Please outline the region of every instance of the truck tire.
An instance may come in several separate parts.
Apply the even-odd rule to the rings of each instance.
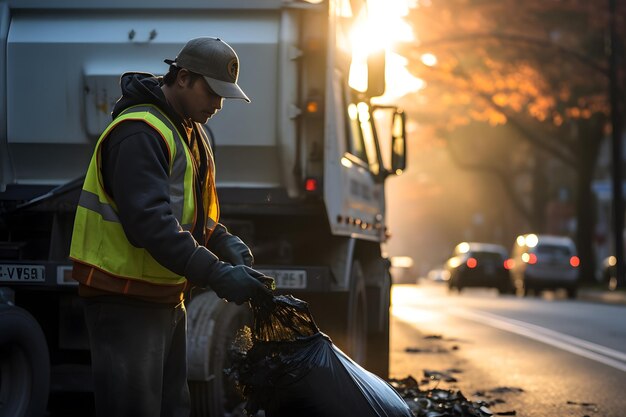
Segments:
[[[515,294],[515,289],[511,283],[507,282],[506,283],[499,285],[501,286],[496,287],[499,294],[500,295],[510,295]]]
[[[227,415],[244,400],[232,381],[223,373],[230,365],[229,350],[238,331],[243,327],[251,323],[251,311],[246,307],[224,302],[219,299],[211,308],[209,321],[204,321],[213,327],[210,337],[206,341],[206,354],[208,358],[208,369],[209,377],[207,381],[192,380],[188,381],[190,389],[192,406],[191,417],[221,417]]]
[[[329,336],[334,344],[359,364],[366,366],[367,344],[367,296],[361,267],[359,261],[354,261],[351,272],[350,291],[311,293],[307,293],[303,298],[309,305],[312,314],[321,332]]]
[[[364,278],[361,266],[358,261],[354,261],[352,266],[351,281],[351,290],[349,295],[347,325],[347,345],[348,355],[356,362],[366,367],[367,355],[367,297]]]
[[[578,289],[576,285],[571,285],[573,286],[566,287],[566,292],[568,300],[569,299],[576,299],[578,294]]]
[[[374,329],[368,332],[367,355],[366,369],[382,378],[387,379],[389,375],[389,347],[390,341],[389,337],[390,315],[391,277],[388,271],[385,274],[385,279],[380,289],[377,288],[371,296],[380,300],[377,304],[382,311],[382,328],[379,328],[378,323],[370,323]],[[374,303],[367,303],[370,308]]]
[[[41,327],[31,314],[21,308],[0,303],[0,417],[39,417],[45,414],[49,395],[50,375],[50,363],[47,343]]]

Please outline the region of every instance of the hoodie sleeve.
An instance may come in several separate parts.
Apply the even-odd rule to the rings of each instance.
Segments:
[[[193,258],[193,271],[200,275],[205,275],[217,258],[205,248],[200,246],[189,232],[182,230],[170,207],[168,179],[169,161],[167,148],[163,141],[152,128],[142,122],[128,121],[121,124],[114,129],[103,145],[102,156],[102,173],[105,190],[109,193],[117,205],[119,217],[129,242],[135,246],[144,248],[163,266],[180,275],[185,275],[189,261]],[[186,277],[193,282],[195,277]]]

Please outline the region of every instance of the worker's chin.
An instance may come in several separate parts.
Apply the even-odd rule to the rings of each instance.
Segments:
[[[194,121],[202,124],[206,123],[210,118],[212,118],[215,113],[213,112],[201,112],[195,119],[194,117]]]
[[[201,116],[193,117],[192,120],[197,123],[204,124],[211,118],[211,116],[203,115]]]

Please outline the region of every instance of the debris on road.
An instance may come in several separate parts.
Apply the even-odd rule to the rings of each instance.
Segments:
[[[521,388],[517,387],[509,387],[506,386],[502,387],[498,387],[484,392],[491,393],[509,393],[511,392],[516,393],[520,393],[525,391]]]
[[[449,347],[443,347],[438,344],[433,344],[432,346],[426,347],[406,347],[404,352],[411,353],[426,353],[441,354],[450,353],[450,350],[454,351],[459,350],[459,346],[456,344]],[[436,334],[422,336],[424,340],[448,341],[461,342],[457,339],[452,339],[444,338],[442,335]]]
[[[438,340],[448,342],[466,343],[470,343],[469,341],[457,338],[451,337],[453,338],[445,337],[440,334],[432,334],[428,335],[424,335],[423,338],[425,340]]]
[[[442,380],[446,382],[455,382],[459,381],[451,374],[456,373],[462,373],[462,371],[458,369],[449,369],[444,371],[428,370],[424,370],[424,376],[430,380]]]
[[[509,387],[505,386],[503,387],[499,387],[488,390],[483,390],[475,391],[473,394],[474,397],[478,397],[482,399],[486,402],[489,407],[492,407],[498,404],[502,404],[507,402],[501,398],[497,397],[494,398],[494,394],[519,393],[525,392],[522,388],[514,387]],[[506,414],[497,414],[500,415],[515,415],[515,411],[511,411]]]
[[[415,417],[480,417],[503,416],[515,416],[517,412],[513,410],[509,411],[495,412],[490,410],[491,403],[483,400],[471,401],[464,396],[460,390],[449,390],[437,388],[424,390],[420,389],[420,383],[410,376],[403,379],[391,379],[390,383],[400,394],[404,398]],[[524,392],[520,388],[513,388],[503,387],[485,391],[480,391],[481,394],[511,392]],[[429,375],[433,373],[439,374],[443,373],[436,371],[424,371],[425,375]],[[505,401],[500,399],[497,404],[503,403]]]
[[[587,411],[597,412],[600,410],[599,409],[596,403],[582,402],[569,401],[568,399],[567,404],[570,405],[579,406],[584,408],[586,412]]]
[[[398,390],[409,406],[415,417],[490,417],[494,415],[484,403],[469,401],[459,390],[448,390],[436,388],[427,390],[420,390],[418,382],[411,376],[401,380],[395,379],[390,380],[391,385]]]
[[[440,347],[435,347],[431,348],[409,347],[405,348],[405,352],[410,353],[431,353],[440,354],[447,353],[451,352],[448,349]]]
[[[519,393],[525,392],[522,388],[514,387],[502,386],[504,387],[497,387],[492,389],[475,391],[473,394],[474,397],[478,397],[485,402],[488,407],[493,407],[497,405],[507,403],[504,399],[497,397],[494,398],[494,394],[498,394]],[[516,416],[516,410],[512,410],[510,411],[504,411],[495,413],[495,415],[502,416]]]

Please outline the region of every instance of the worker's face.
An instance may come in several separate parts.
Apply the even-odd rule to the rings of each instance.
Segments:
[[[181,69],[178,75],[179,94],[182,110],[185,116],[196,122],[204,124],[210,118],[223,107],[223,98],[213,92],[203,77],[193,77],[186,69]]]

